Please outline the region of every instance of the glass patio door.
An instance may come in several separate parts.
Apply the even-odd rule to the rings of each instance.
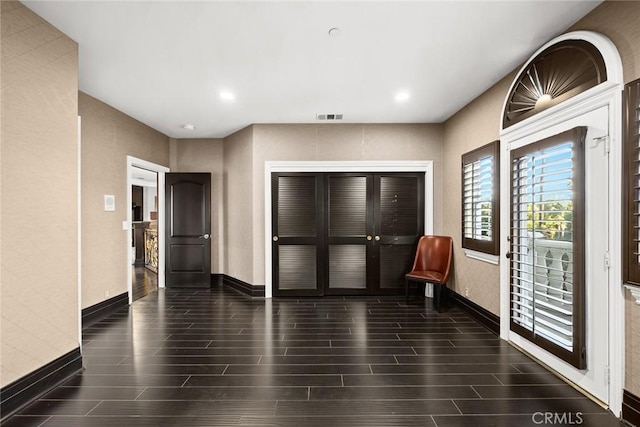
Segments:
[[[509,200],[509,321],[509,340],[605,404],[609,402],[609,262],[609,160],[608,147],[609,109],[605,106],[510,142],[508,194]]]
[[[585,366],[584,285],[584,148],[586,128],[579,127],[513,151],[511,155],[511,292],[511,329],[581,370]]]

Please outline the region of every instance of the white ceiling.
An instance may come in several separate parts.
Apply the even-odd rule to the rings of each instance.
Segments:
[[[223,137],[252,123],[316,123],[316,114],[344,114],[343,123],[421,123],[442,122],[528,58],[537,49],[594,8],[601,1],[373,1],[252,1],[106,1],[23,1],[26,5],[79,43],[79,89],[174,138]],[[403,91],[410,95],[406,101],[397,103],[394,96]],[[342,32],[338,37],[330,37],[328,31],[336,26]],[[220,99],[223,91],[234,93],[235,100]],[[196,126],[191,132],[181,128],[186,123]]]
[[[136,185],[146,187],[157,187],[157,173],[152,171],[140,168],[133,166],[131,169],[131,175],[132,185]]]

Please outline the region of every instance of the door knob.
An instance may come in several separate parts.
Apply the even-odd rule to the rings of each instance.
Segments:
[[[204,238],[206,240],[210,238],[210,234],[205,234],[198,237],[200,238]]]
[[[367,235],[366,239],[369,241],[373,240],[372,239],[372,236],[371,235]]]
[[[380,236],[375,236],[375,241],[380,241],[381,237],[380,239]]]
[[[280,239],[279,238],[278,236],[273,236],[273,241],[276,242]]]

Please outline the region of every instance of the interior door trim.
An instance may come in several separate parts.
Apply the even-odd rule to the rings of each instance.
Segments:
[[[395,172],[421,172],[425,174],[424,186],[425,216],[424,220],[425,234],[433,234],[433,221],[434,205],[433,188],[434,184],[433,161],[428,159],[423,161],[266,161],[264,178],[265,186],[265,233],[264,237],[265,253],[265,298],[271,298],[273,289],[272,276],[272,202],[271,196],[272,192],[271,177],[272,172]]]
[[[164,266],[165,262],[164,243],[164,223],[165,219],[164,210],[165,206],[164,187],[164,175],[171,170],[167,167],[160,165],[141,159],[131,156],[127,156],[127,202],[126,206],[132,206],[132,195],[131,188],[133,180],[132,173],[134,167],[145,169],[158,173],[158,211],[162,213],[158,217],[158,226],[159,230],[163,230],[158,236],[158,288],[165,288]],[[129,304],[132,304],[132,284],[131,280],[133,267],[130,261],[130,243],[132,240],[131,224],[133,219],[131,209],[126,209],[127,215],[126,263],[127,267],[127,286],[129,298]]]

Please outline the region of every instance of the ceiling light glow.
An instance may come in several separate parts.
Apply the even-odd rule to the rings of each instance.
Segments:
[[[408,92],[404,91],[396,93],[395,98],[394,98],[396,102],[403,102],[407,101],[410,97],[410,95]]]
[[[227,101],[231,101],[235,100],[235,94],[229,91],[221,91],[219,95],[222,100]]]
[[[182,128],[186,130],[191,131],[195,129],[195,126],[191,124],[186,124],[182,125]]]

